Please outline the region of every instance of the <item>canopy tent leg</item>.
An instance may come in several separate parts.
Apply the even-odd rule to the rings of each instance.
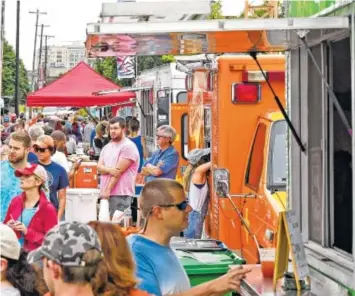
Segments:
[[[352,136],[352,128],[336,96],[332,87],[330,86],[322,72],[320,67],[317,62],[315,57],[312,52],[310,47],[307,42],[305,38],[307,33],[303,32],[305,31],[301,31],[297,33],[300,40],[301,40],[307,51],[308,55],[311,59],[317,71],[321,77],[323,84],[325,85],[329,95],[335,107],[338,112],[342,122],[344,125],[350,136]]]

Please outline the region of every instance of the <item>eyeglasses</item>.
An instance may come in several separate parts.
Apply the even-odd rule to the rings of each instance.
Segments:
[[[184,211],[185,211],[189,204],[186,200],[178,204],[161,205],[158,206],[165,208],[171,207],[175,207],[179,209],[177,210]]]
[[[53,148],[51,147],[47,147],[43,148],[36,146],[33,147],[35,152],[39,152],[44,153],[46,150],[53,151]]]
[[[163,138],[169,138],[167,136],[161,135],[156,135],[157,140],[158,139]]]

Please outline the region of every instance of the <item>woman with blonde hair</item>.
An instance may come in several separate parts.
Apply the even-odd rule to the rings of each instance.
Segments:
[[[37,248],[42,244],[44,237],[48,231],[58,223],[55,207],[52,204],[48,199],[45,193],[49,191],[47,187],[48,176],[45,168],[37,164],[31,164],[30,166],[23,169],[17,169],[15,172],[15,176],[21,179],[20,186],[23,191],[22,193],[12,199],[4,220],[4,223],[11,227],[15,232],[19,239],[19,241],[25,251],[31,251]]]
[[[117,295],[124,296],[147,296],[150,294],[135,288],[138,282],[135,276],[135,265],[128,245],[124,234],[119,226],[111,223],[105,223],[94,221],[88,223],[97,233],[101,244],[104,257],[105,270],[100,270],[92,280],[92,284],[93,290],[96,296],[113,296]]]

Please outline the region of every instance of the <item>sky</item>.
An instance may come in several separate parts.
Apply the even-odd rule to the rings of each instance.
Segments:
[[[20,18],[21,22],[20,29],[20,57],[24,62],[27,70],[32,70],[32,63],[34,40],[36,15],[28,12],[38,9],[42,12],[46,12],[48,15],[40,15],[39,23],[50,26],[44,28],[44,34],[56,36],[48,40],[48,45],[59,45],[69,41],[85,41],[86,37],[86,27],[87,23],[98,21],[102,3],[115,2],[117,0],[21,0],[21,11]],[[16,40],[16,0],[5,0],[6,4],[5,15],[5,37],[15,48]],[[222,0],[223,11],[232,12],[237,14],[243,11],[244,5],[244,0]],[[39,46],[39,37],[37,40],[37,49]],[[258,0],[254,0],[251,2],[258,2]],[[37,32],[40,34],[40,27]],[[148,0],[139,0],[143,2]]]

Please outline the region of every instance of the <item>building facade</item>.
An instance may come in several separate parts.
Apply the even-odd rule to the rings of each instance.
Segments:
[[[39,82],[43,81],[49,82],[54,80],[74,67],[80,62],[82,61],[86,62],[92,66],[93,64],[93,60],[86,57],[85,44],[81,41],[77,41],[75,42],[66,42],[59,45],[52,45],[48,46],[47,51],[45,47],[42,48],[41,59],[41,69],[40,73]],[[47,71],[44,70],[45,56],[47,53]],[[39,56],[39,50],[37,50],[36,63],[38,66]],[[38,69],[36,73],[38,76]]]

